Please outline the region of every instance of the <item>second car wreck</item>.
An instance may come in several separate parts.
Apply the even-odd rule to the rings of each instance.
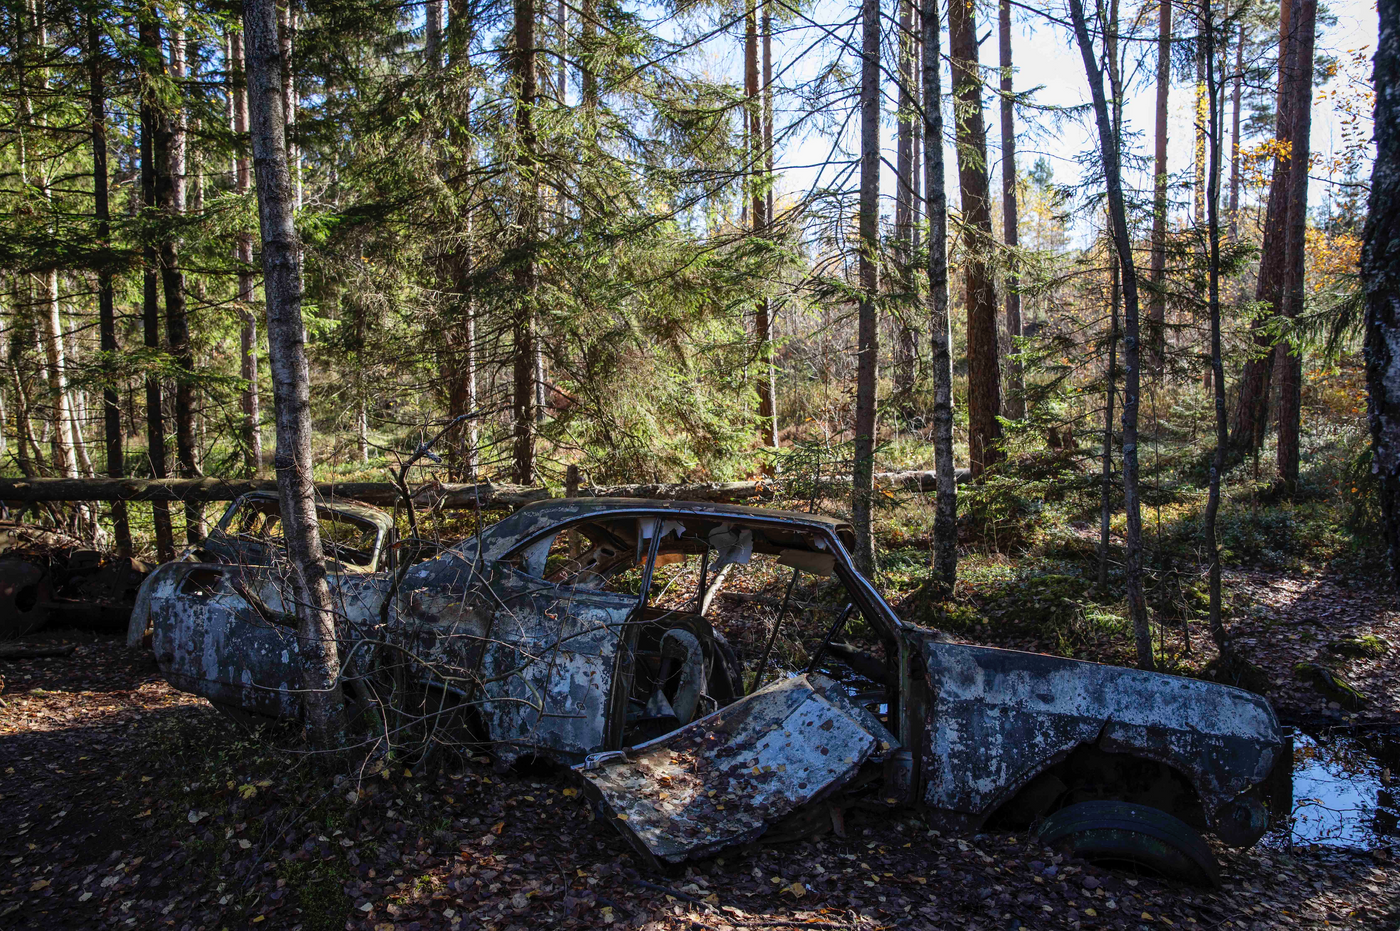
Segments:
[[[488,746],[502,768],[533,759],[568,766],[644,860],[659,868],[756,840],[816,829],[853,803],[913,807],[948,827],[1027,826],[1042,821],[1074,849],[1209,883],[1215,868],[1202,832],[1235,846],[1252,845],[1267,828],[1275,780],[1289,767],[1286,743],[1271,707],[1259,696],[1218,684],[1046,656],[962,644],[900,620],[849,558],[849,525],[817,515],[705,503],[616,499],[579,499],[535,503],[425,562],[386,571],[333,572],[347,703],[368,741],[401,742],[406,733]],[[298,647],[282,596],[282,568],[271,565],[171,564],[153,574],[142,590],[132,628],[150,622],[156,659],[171,683],[223,706],[276,718],[299,714]],[[780,599],[752,591],[765,583],[784,593]]]

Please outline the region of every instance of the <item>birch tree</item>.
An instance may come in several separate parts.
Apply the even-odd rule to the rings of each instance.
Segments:
[[[934,396],[933,416],[936,481],[933,568],[934,583],[949,593],[956,580],[957,550],[957,494],[954,455],[950,319],[948,310],[947,219],[943,141],[939,0],[922,0],[922,55],[924,164],[926,208],[929,226],[928,262],[931,362]]]
[[[328,749],[341,743],[344,728],[334,615],[316,513],[311,442],[310,383],[304,340],[300,246],[293,221],[295,195],[290,171],[283,106],[283,62],[278,40],[275,0],[245,0],[243,11],[253,152],[256,179],[270,362],[273,380],[276,439],[275,466],[292,591],[298,617],[305,706],[309,733],[315,746]]]

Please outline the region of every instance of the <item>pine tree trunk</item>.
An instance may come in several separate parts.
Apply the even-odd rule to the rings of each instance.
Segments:
[[[1001,457],[1000,374],[998,361],[997,302],[987,257],[994,244],[990,213],[990,202],[981,78],[979,70],[975,15],[971,0],[951,0],[949,11],[950,54],[955,105],[955,129],[962,214],[967,235],[965,264],[966,274],[969,442],[971,474],[978,477]]]
[[[748,202],[747,215],[751,232],[756,238],[768,234],[764,140],[764,119],[760,81],[760,65],[757,10],[750,5],[746,13],[744,42],[746,171]],[[777,446],[773,398],[773,371],[771,353],[771,336],[770,306],[766,297],[758,300],[755,306],[755,337],[758,374],[756,381],[760,440],[766,446]]]
[[[1154,150],[1153,219],[1151,234],[1150,285],[1147,296],[1148,352],[1153,371],[1160,374],[1165,352],[1165,276],[1167,207],[1168,133],[1172,23],[1172,0],[1160,0],[1157,57]]]
[[[772,45],[772,32],[770,0],[762,0],[761,28],[762,42],[762,163],[764,167],[764,181],[763,190],[765,235],[770,237],[774,216],[774,169]],[[766,294],[758,304],[757,317],[760,345],[763,350],[760,371],[760,416],[763,420],[767,444],[776,447],[778,443],[778,433],[776,403],[776,375],[773,348],[776,309],[771,298]]]
[[[515,110],[520,197],[517,221],[520,229],[519,249],[514,272],[516,303],[513,326],[514,479],[521,484],[532,484],[535,473],[535,404],[536,334],[535,307],[537,284],[536,258],[539,191],[537,140],[533,117],[537,94],[535,66],[535,0],[515,0],[514,15],[515,42],[513,67],[516,96]]]
[[[1307,196],[1310,161],[1310,139],[1314,49],[1316,28],[1317,0],[1294,0],[1292,18],[1294,23],[1295,47],[1291,78],[1295,83],[1292,93],[1293,101],[1285,261],[1280,313],[1292,321],[1304,311],[1306,242]],[[1302,347],[1292,347],[1286,338],[1275,347],[1276,371],[1279,384],[1278,441],[1277,451],[1278,469],[1285,491],[1290,495],[1296,492],[1299,474],[1301,407]]]
[[[1009,273],[1006,288],[1005,310],[1012,355],[1008,362],[1008,382],[1004,415],[1015,420],[1024,419],[1026,413],[1024,376],[1015,341],[1022,336],[1021,296],[1014,252],[1019,246],[1015,127],[1013,89],[1013,62],[1011,28],[1011,0],[999,0],[1000,110],[1002,150],[1002,188],[1004,241],[1011,254],[1008,258]]]
[[[928,264],[931,361],[934,390],[933,437],[937,491],[935,505],[933,560],[933,581],[944,593],[951,593],[956,580],[957,548],[957,496],[954,458],[951,347],[948,290],[945,174],[943,144],[939,0],[922,0],[922,75],[924,108],[924,186],[929,227]]]
[[[240,334],[240,376],[246,384],[240,393],[242,421],[241,426],[244,472],[249,478],[257,475],[262,471],[263,457],[261,440],[258,374],[257,314],[253,307],[254,295],[253,247],[251,233],[239,231],[234,256],[237,264],[237,297],[241,319]],[[229,36],[232,115],[232,129],[236,136],[235,175],[235,193],[245,195],[251,190],[251,170],[244,139],[248,131],[247,81],[243,50],[242,32],[231,30]]]
[[[1229,199],[1229,238],[1233,243],[1238,235],[1238,215],[1240,182],[1240,162],[1242,93],[1244,74],[1244,51],[1247,33],[1247,25],[1242,21],[1235,26],[1237,30],[1236,57],[1232,85],[1232,128],[1230,188]]]
[[[1195,116],[1193,127],[1195,132],[1193,202],[1195,223],[1199,226],[1205,224],[1206,176],[1206,128],[1208,104],[1206,98],[1206,62],[1203,39],[1198,35],[1197,40],[1196,68],[1197,76],[1195,91]]]
[[[584,108],[589,111],[596,111],[599,100],[598,82],[592,59],[597,32],[596,0],[583,0],[580,18],[580,47],[579,56],[581,75],[581,97]]]
[[[425,55],[430,70],[435,71],[439,69],[442,61],[442,45],[444,6],[444,0],[429,0],[425,5]]]
[[[1125,570],[1130,617],[1133,625],[1139,668],[1150,669],[1155,667],[1142,578],[1142,534],[1138,476],[1138,414],[1140,383],[1140,325],[1138,284],[1121,178],[1121,163],[1117,135],[1113,125],[1094,48],[1083,13],[1082,0],[1069,0],[1072,21],[1092,96],[1113,230],[1114,244],[1121,270],[1125,310],[1124,345],[1123,468],[1125,509],[1127,521]]]
[[[452,375],[449,393],[449,414],[453,419],[468,414],[473,414],[449,434],[449,466],[454,477],[471,481],[477,477],[478,432],[476,414],[479,405],[477,365],[476,308],[473,294],[472,233],[473,226],[471,209],[464,213],[463,240],[465,244],[454,257],[456,302],[453,327],[447,338]],[[447,26],[448,45],[451,65],[470,69],[471,18],[465,3],[450,6],[451,18]],[[469,172],[474,162],[473,143],[455,125],[450,131],[453,151],[461,154],[463,173]],[[465,103],[463,123],[469,127],[472,111],[469,98]]]
[[[1229,437],[1223,377],[1220,280],[1220,195],[1222,131],[1218,89],[1222,87],[1222,77],[1215,74],[1216,29],[1210,0],[1203,0],[1202,19],[1204,26],[1204,56],[1207,63],[1206,86],[1208,101],[1207,126],[1209,161],[1206,201],[1208,244],[1208,304],[1210,353],[1215,421],[1215,446],[1211,460],[1208,497],[1205,512],[1205,540],[1208,561],[1209,628],[1221,659],[1229,661],[1231,654],[1223,619],[1221,600],[1221,559],[1217,536],[1217,520],[1220,502],[1220,487]],[[1238,107],[1235,116],[1237,133]]]
[[[913,104],[914,61],[913,54],[914,45],[912,0],[899,0],[898,51],[899,85],[897,89],[896,179],[893,270],[897,279],[893,289],[898,295],[892,326],[895,337],[894,401],[901,414],[906,417],[912,414],[912,397],[914,389],[914,360],[911,347],[909,319],[914,300],[912,282],[914,173],[913,130],[916,117]]]
[[[1365,225],[1361,272],[1366,299],[1365,360],[1369,393],[1368,415],[1373,455],[1373,473],[1377,476],[1383,526],[1394,582],[1400,585],[1400,4],[1393,0],[1380,0],[1378,39],[1374,63],[1376,157],[1373,163],[1368,217]]]
[[[1101,590],[1107,589],[1111,531],[1113,492],[1113,428],[1117,388],[1117,347],[1120,336],[1119,327],[1119,311],[1121,300],[1121,285],[1120,272],[1115,250],[1110,242],[1108,250],[1112,262],[1110,294],[1110,329],[1105,400],[1105,414],[1101,460],[1101,487],[1098,585]]]
[[[178,473],[182,478],[198,476],[193,421],[194,404],[193,359],[189,336],[185,277],[180,262],[180,241],[174,234],[168,234],[160,241],[161,275],[165,301],[167,340],[176,371],[174,411]],[[170,224],[178,223],[186,208],[185,179],[186,165],[187,123],[183,108],[177,105],[174,111],[159,111],[155,140],[157,199]],[[185,77],[184,41],[179,27],[169,29],[169,76],[181,85]],[[203,539],[203,506],[192,503],[185,507],[186,541],[194,545]]]
[[[1269,319],[1280,310],[1285,267],[1289,201],[1288,188],[1290,159],[1284,154],[1275,157],[1267,202],[1255,299],[1261,305],[1251,326],[1253,358],[1246,362],[1241,380],[1239,398],[1231,425],[1230,454],[1232,458],[1253,452],[1262,446],[1268,422],[1268,409],[1274,364],[1273,341],[1268,328]],[[1294,104],[1292,92],[1293,32],[1291,27],[1292,3],[1288,0],[1280,3],[1280,25],[1276,140],[1283,145],[1291,141]]]
[[[343,738],[343,713],[338,668],[335,617],[327,580],[315,505],[308,367],[301,310],[302,286],[299,243],[293,222],[294,194],[286,142],[282,92],[284,68],[277,37],[277,15],[273,0],[245,0],[243,16],[251,115],[252,142],[258,198],[270,363],[273,379],[277,441],[275,464],[293,596],[297,609],[308,727],[313,744],[323,749],[338,746]]]
[[[160,283],[160,254],[152,228],[157,222],[157,163],[163,160],[164,152],[157,152],[156,138],[159,133],[158,94],[154,85],[163,69],[160,26],[153,10],[144,7],[137,20],[143,67],[140,101],[143,244],[142,250],[143,272],[142,313],[144,346],[154,354],[162,349],[159,293]],[[148,370],[145,377],[147,452],[153,478],[167,478],[168,455],[166,445],[162,384],[156,371]],[[154,530],[158,557],[162,562],[174,559],[174,537],[168,502],[156,502],[152,505]]]
[[[874,452],[876,433],[878,354],[877,305],[878,288],[879,208],[878,202],[880,161],[879,140],[881,86],[880,81],[880,10],[878,0],[862,0],[862,53],[860,94],[861,134],[858,232],[860,253],[858,263],[861,296],[857,329],[857,378],[854,420],[852,516],[856,540],[855,560],[862,571],[868,574],[874,570],[872,523]]]
[[[116,366],[119,349],[116,336],[115,307],[115,291],[110,256],[102,254],[98,265],[99,336],[102,353],[104,433],[107,477],[118,478],[124,477],[124,451]],[[107,119],[105,109],[104,63],[96,19],[89,15],[87,32],[90,75],[90,112],[92,127],[94,209],[99,245],[105,250],[110,248],[110,209],[108,183]],[[133,552],[126,502],[113,502],[111,510],[116,548],[120,555],[131,556]]]

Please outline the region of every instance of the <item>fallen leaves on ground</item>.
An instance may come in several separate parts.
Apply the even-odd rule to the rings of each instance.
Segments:
[[[1388,856],[1324,850],[1219,852],[1227,885],[1214,893],[1108,871],[1067,859],[1021,835],[940,833],[913,816],[851,810],[846,817],[847,837],[736,850],[665,877],[642,872],[619,833],[597,819],[565,774],[501,775],[469,761],[428,776],[399,770],[332,776],[310,756],[249,739],[202,701],[165,686],[148,659],[130,655],[115,639],[83,645],[72,657],[12,664],[0,714],[0,837],[0,928],[67,928],[510,929],[631,927],[653,929],[866,928],[1393,928],[1400,919],[1400,870]]]

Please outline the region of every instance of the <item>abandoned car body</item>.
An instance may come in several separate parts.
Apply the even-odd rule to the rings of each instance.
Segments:
[[[849,525],[823,516],[720,504],[616,499],[576,499],[535,503],[433,558],[395,573],[332,574],[340,612],[346,703],[365,703],[414,680],[432,709],[490,747],[500,766],[538,757],[570,766],[645,860],[655,865],[674,863],[777,832],[825,802],[840,807],[858,792],[882,805],[912,805],[951,827],[1031,823],[1052,812],[1111,801],[1117,854],[1150,865],[1164,834],[1195,839],[1192,856],[1207,880],[1214,864],[1196,832],[1212,832],[1229,845],[1249,846],[1268,828],[1269,780],[1290,763],[1278,722],[1264,698],[1225,685],[1041,655],[967,645],[901,621],[849,558]],[[138,609],[151,621],[156,658],[171,684],[223,704],[278,717],[298,714],[299,654],[276,568],[170,564],[149,578]],[[745,620],[762,606],[776,606],[737,649],[715,625],[717,606],[736,602]],[[737,576],[764,572],[787,587],[781,600],[750,591],[722,592]],[[1120,849],[1135,829],[1151,842]]]

